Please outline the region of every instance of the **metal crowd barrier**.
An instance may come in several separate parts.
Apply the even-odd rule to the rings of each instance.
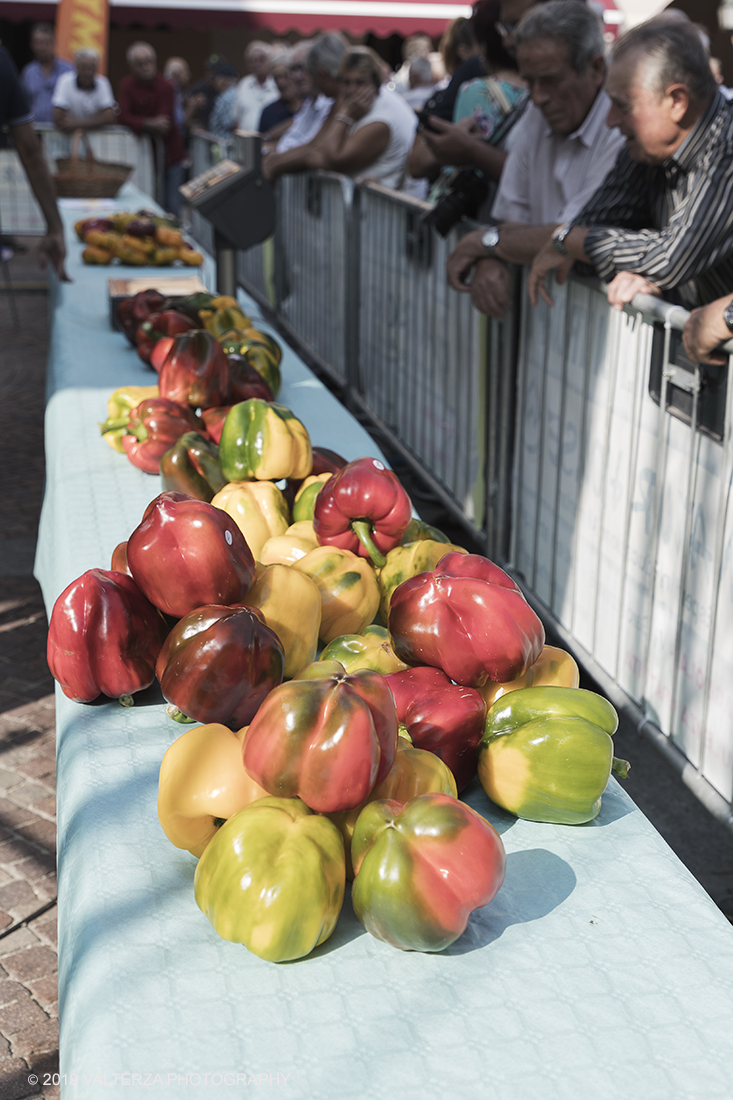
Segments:
[[[2,149],[0,153],[0,224],[4,232],[34,235],[45,233],[45,222],[15,149]],[[129,180],[152,196],[159,197],[151,138],[146,136],[138,137],[128,129],[117,125],[88,132],[93,155],[99,160],[132,165],[134,169]],[[55,159],[69,156],[71,137],[46,124],[37,124],[36,129],[42,142],[45,155],[52,173],[55,169]]]
[[[509,455],[512,423],[513,317],[488,327],[484,318],[472,308],[469,296],[455,293],[447,286],[444,263],[459,239],[456,229],[443,240],[421,221],[427,205],[372,184],[360,189],[358,229],[358,385],[365,407],[394,442],[442,487],[452,511],[483,535],[492,556],[505,558],[508,532],[508,470],[496,457],[502,452]]]
[[[555,292],[555,307],[531,308],[518,275],[514,315],[499,323],[481,318],[467,298],[446,288],[444,268],[456,236],[443,241],[421,223],[422,204],[376,186],[357,187],[326,173],[280,180],[269,295],[262,248],[239,260],[243,287],[270,306],[276,325],[344,388],[347,398],[427,480],[454,516],[482,538],[487,552],[521,580],[530,599],[636,725],[659,743],[692,789],[716,816],[733,827],[733,515],[728,506],[733,480],[733,398],[725,369],[704,368],[687,361],[680,344],[685,310],[648,298],[621,312],[611,310],[599,284],[573,277]]]
[[[733,480],[732,401],[727,368],[709,368],[690,363],[681,347],[680,332],[688,315],[683,309],[649,298],[619,313],[609,308],[604,292],[574,277],[564,288],[554,288],[555,308],[524,306],[518,369],[518,398],[511,564],[577,649],[637,706],[641,722],[662,733],[688,762],[686,779],[711,809],[730,823],[733,792],[733,519],[728,507]]]

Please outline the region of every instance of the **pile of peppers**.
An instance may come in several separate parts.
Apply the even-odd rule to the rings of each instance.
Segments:
[[[194,888],[197,903],[219,934],[273,963],[301,958],[333,934],[349,880],[355,914],[372,935],[402,950],[441,951],[463,934],[473,911],[488,904],[503,884],[506,858],[503,842],[489,821],[458,799],[477,780],[495,805],[520,818],[569,825],[593,820],[612,771],[622,776],[628,766],[612,754],[617,714],[602,697],[580,689],[578,668],[570,655],[546,644],[542,624],[511,577],[485,557],[470,553],[413,516],[411,501],[395,475],[375,458],[346,459],[312,443],[305,426],[286,406],[276,403],[280,363],[270,338],[256,332],[234,301],[204,295],[175,306],[191,327],[157,340],[169,340],[155,389],[118,391],[111,398],[105,439],[148,473],[160,473],[163,490],[152,500],[128,541],[115,548],[111,569],[91,569],[64,591],[52,611],[48,645],[49,667],[68,697],[83,703],[104,695],[128,705],[157,679],[169,718],[187,726],[165,753],[159,776],[158,816],[167,838],[197,858]],[[134,307],[153,319],[135,318],[138,331],[157,332],[169,304],[152,298]]]

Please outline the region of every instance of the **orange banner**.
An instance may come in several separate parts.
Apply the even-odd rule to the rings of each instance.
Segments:
[[[92,48],[98,51],[100,55],[99,73],[106,74],[107,68],[108,37],[109,27],[109,0],[60,0],[57,9],[55,39],[57,56],[73,62],[74,53],[81,48]]]

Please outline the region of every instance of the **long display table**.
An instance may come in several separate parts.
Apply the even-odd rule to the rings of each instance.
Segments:
[[[218,938],[193,899],[194,858],[166,841],[156,815],[157,774],[164,751],[180,732],[151,688],[130,710],[111,702],[78,706],[57,692],[60,1045],[63,1100],[98,1100],[115,1089],[162,1098],[263,1095],[334,1100],[475,1100],[730,1100],[733,1071],[733,929],[614,779],[597,819],[585,827],[562,827],[519,821],[493,807],[475,782],[464,797],[501,832],[508,854],[506,883],[490,906],[474,914],[463,937],[440,954],[403,953],[370,937],[353,915],[348,896],[334,936],[304,960],[282,966],[265,962]],[[161,484],[105,445],[98,433],[109,393],[120,384],[150,384],[152,377],[107,320],[106,269],[82,267],[77,244],[70,244],[72,284],[55,287],[46,415],[47,484],[35,567],[49,612],[65,585],[91,566],[108,567],[114,545],[128,537]],[[351,457],[380,454],[371,439],[287,347],[280,400],[302,418],[315,442]],[[150,202],[128,187],[117,204],[127,210]],[[81,212],[66,210],[69,228]]]

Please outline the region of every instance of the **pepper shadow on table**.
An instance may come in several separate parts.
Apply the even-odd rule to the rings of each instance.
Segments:
[[[576,885],[576,876],[570,865],[562,858],[544,848],[534,848],[507,854],[505,881],[500,890],[488,906],[474,912],[463,935],[444,951],[445,955],[464,954],[481,948],[498,939],[506,929],[512,925],[534,921],[545,917],[569,897]]]

